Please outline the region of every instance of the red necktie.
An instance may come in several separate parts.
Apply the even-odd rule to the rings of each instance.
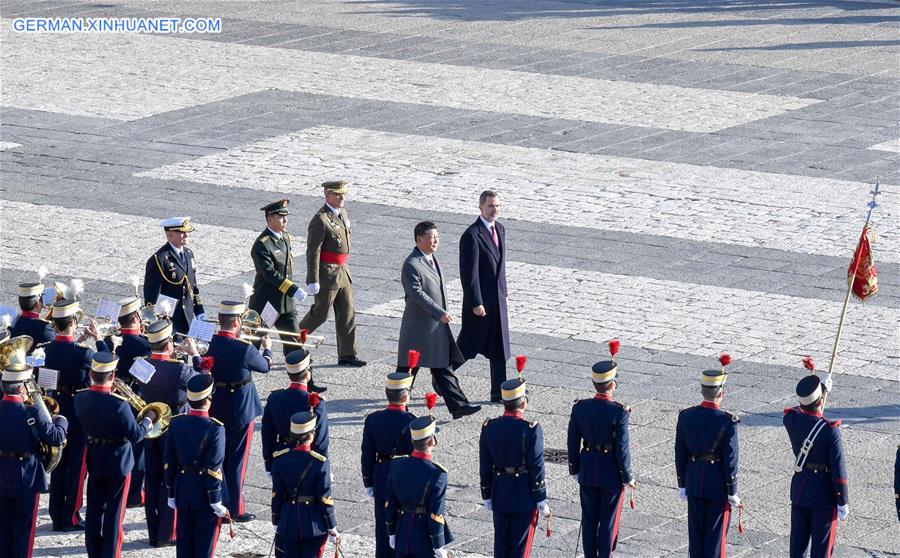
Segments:
[[[496,247],[499,248],[499,240],[498,235],[496,229],[496,225],[495,225],[491,227],[493,241]]]

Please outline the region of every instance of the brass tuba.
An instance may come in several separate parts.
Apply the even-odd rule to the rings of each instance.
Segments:
[[[145,434],[145,438],[157,438],[166,432],[172,417],[171,409],[165,403],[157,402],[147,403],[130,388],[125,382],[118,378],[114,378],[112,391],[126,398],[129,404],[134,410],[138,412],[137,419],[139,421],[143,420],[148,410],[152,410],[158,416],[151,429]]]

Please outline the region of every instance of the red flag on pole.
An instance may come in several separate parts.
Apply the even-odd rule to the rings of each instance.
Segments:
[[[852,294],[862,301],[877,293],[878,288],[877,281],[877,273],[872,252],[869,241],[868,234],[870,227],[864,227],[848,271],[848,284],[852,284]]]

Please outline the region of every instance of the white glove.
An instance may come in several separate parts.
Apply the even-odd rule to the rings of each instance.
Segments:
[[[389,535],[389,548],[394,549],[396,545],[396,535]]]
[[[269,471],[267,471],[266,474],[271,482],[273,480],[272,473]]]
[[[442,548],[438,549],[434,549],[434,557],[437,558],[448,558],[448,551]]]
[[[492,503],[492,499],[485,499],[487,500],[483,500],[483,503],[484,507],[487,511],[491,511],[493,510]]]
[[[551,513],[551,510],[549,506],[546,502],[546,500],[541,501],[537,503],[537,508],[542,512],[545,517],[549,517]]]
[[[374,499],[374,487],[365,487],[365,490],[367,497]]]
[[[206,314],[204,313],[200,313],[202,314],[196,315],[196,319],[201,322],[205,321],[206,319]]]
[[[275,524],[271,524],[272,532],[276,534],[277,534],[279,525]]]
[[[210,506],[217,517],[224,517],[228,512],[227,508],[220,502],[210,503]]]
[[[330,482],[333,483],[335,482],[335,477],[333,473],[334,472],[330,472]]]
[[[332,543],[333,544],[337,544],[337,541],[341,540],[340,539],[340,535],[336,528],[333,528],[328,530],[328,541]]]
[[[686,493],[686,489],[684,488],[679,488],[679,498],[683,501],[687,501],[688,498]]]
[[[569,476],[577,483],[579,479],[579,475],[577,474],[573,474]]]
[[[167,498],[167,503],[168,507],[172,509],[176,509],[176,502],[175,498]]]
[[[294,293],[293,297],[297,302],[301,302],[306,298],[307,294],[303,289],[298,288],[296,292]]]
[[[307,285],[307,291],[309,295],[315,295],[319,292],[320,288],[319,283],[311,283]]]
[[[849,514],[849,506],[845,504],[846,505],[841,505],[837,506],[837,519],[841,520],[845,519]]]
[[[741,506],[742,501],[740,497],[736,495],[729,495],[728,497],[728,501],[732,507],[737,508]]]
[[[833,387],[832,375],[830,373],[826,373],[821,376],[821,383],[825,391],[831,392]]]

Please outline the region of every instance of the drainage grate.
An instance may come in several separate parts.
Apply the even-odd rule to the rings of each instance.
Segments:
[[[567,450],[563,449],[558,449],[546,448],[544,452],[544,457],[545,463],[558,464],[567,464]]]

